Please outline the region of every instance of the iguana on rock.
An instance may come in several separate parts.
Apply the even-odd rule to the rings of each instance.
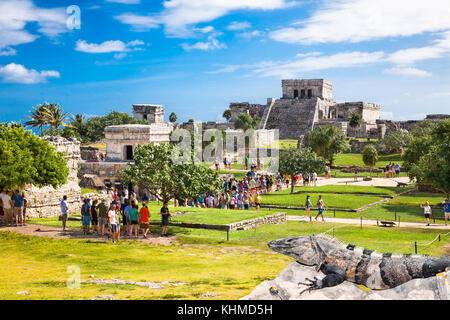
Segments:
[[[271,241],[267,244],[273,251],[287,255],[295,259],[300,264],[311,266],[316,266],[316,271],[322,271],[326,276],[321,280],[314,277],[315,280],[306,279],[310,283],[298,283],[308,286],[303,292],[338,285],[346,280],[354,283],[363,285],[371,289],[387,289],[395,287],[416,278],[425,278],[433,276],[443,271],[450,266],[450,256],[438,257],[419,255],[404,255],[387,253],[383,254],[351,245],[346,246],[335,239],[320,235],[318,236],[306,236],[294,237]]]

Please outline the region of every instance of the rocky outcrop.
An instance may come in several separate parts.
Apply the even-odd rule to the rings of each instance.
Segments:
[[[303,285],[298,285],[299,282],[307,282],[306,278],[312,279],[316,277],[320,279],[324,277],[324,274],[316,272],[314,267],[310,267],[294,262],[286,267],[274,280],[264,281],[259,285],[248,295],[242,298],[242,300],[448,300],[450,297],[448,277],[450,271],[425,279],[415,279],[394,288],[385,290],[371,290],[363,286],[346,281],[337,286],[325,288],[301,294],[299,293],[307,287]]]

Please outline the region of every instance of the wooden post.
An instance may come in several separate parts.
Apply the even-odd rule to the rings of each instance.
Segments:
[[[335,217],[335,215],[336,209],[334,207],[333,213],[333,217]]]
[[[227,230],[227,241],[229,241],[229,227]]]
[[[439,233],[438,238],[439,243],[441,240],[440,241],[441,238]]]
[[[415,241],[415,254],[417,254],[417,241]]]

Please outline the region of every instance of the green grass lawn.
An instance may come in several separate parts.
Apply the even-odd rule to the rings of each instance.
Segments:
[[[336,178],[352,178],[354,177],[354,173],[350,172],[344,172],[340,170],[332,169],[331,172],[331,177]],[[372,174],[369,172],[358,172],[358,178],[369,177],[374,177],[385,178],[385,173],[383,172],[378,173],[374,172]],[[408,176],[407,172],[400,172],[400,177],[408,177]],[[325,176],[325,173],[323,173],[318,176]],[[395,180],[395,177],[391,179]]]
[[[368,204],[378,201],[384,198],[384,197],[373,195],[340,194],[330,193],[324,193],[322,196],[323,201],[328,208],[344,209],[356,209]],[[316,203],[318,199],[319,193],[307,192],[292,194],[283,190],[284,191],[265,194],[262,197],[262,201],[263,205],[271,205],[291,207],[304,207],[307,193],[309,193],[311,197],[311,202],[314,208],[316,207]]]
[[[336,185],[316,186],[318,187],[310,186],[296,186],[293,191],[296,193],[308,192],[306,193],[327,193],[358,194],[379,195],[392,196],[400,192],[413,188],[414,186],[412,183],[404,188],[398,187],[386,187],[368,186],[346,185]],[[290,194],[290,189],[291,188],[276,192],[276,194]]]
[[[334,160],[334,165],[341,166],[360,166],[365,167],[364,163],[362,159],[362,154],[352,153],[343,153],[336,156]],[[400,154],[391,154],[389,155],[379,155],[378,160],[376,167],[383,167],[390,162],[399,163],[401,167],[403,163]]]
[[[400,217],[401,221],[424,222],[425,220],[423,210],[419,205],[425,203],[425,201],[429,201],[431,206],[435,206],[445,200],[445,194],[411,192],[396,198],[386,203],[364,210],[362,214],[365,219],[375,219],[394,220],[395,216]],[[436,209],[433,210],[431,218],[437,218],[436,223],[442,223],[444,218],[443,210]]]

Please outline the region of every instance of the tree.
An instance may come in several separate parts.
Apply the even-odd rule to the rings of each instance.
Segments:
[[[104,138],[104,130],[107,126],[127,124],[148,124],[148,120],[137,120],[125,113],[120,112],[116,111],[112,111],[105,116],[93,117],[87,119],[83,126],[84,129],[81,132],[81,142],[93,142],[98,141]]]
[[[355,131],[355,129],[359,127],[360,126],[362,122],[362,116],[356,113],[352,113],[350,116],[349,124],[351,128]]]
[[[383,139],[382,142],[388,152],[393,153],[403,153],[403,152],[412,140],[412,136],[408,131],[404,130],[400,130],[392,131],[387,133]]]
[[[319,174],[324,171],[325,164],[325,160],[317,155],[311,148],[304,148],[301,150],[294,148],[290,148],[286,150],[281,150],[280,154],[279,163],[279,172],[284,175],[290,176],[291,183],[291,193],[294,193],[295,176],[301,173],[311,173],[315,172]]]
[[[142,190],[146,190],[153,195],[159,200],[164,202],[174,198],[196,198],[205,193],[215,193],[221,190],[222,184],[216,171],[208,168],[200,164],[191,163],[183,164],[176,164],[172,159],[173,148],[173,144],[164,144],[158,145],[152,143],[136,147],[133,157],[134,163],[130,164],[127,169],[121,171],[117,174],[123,183],[136,185]]]
[[[60,185],[66,183],[69,172],[67,165],[67,161],[63,158],[63,154],[56,151],[54,147],[47,141],[41,139],[22,127],[15,127],[8,124],[2,124],[0,127],[0,186],[9,189],[23,188],[26,184],[32,184],[41,187],[50,185],[56,188]]]
[[[47,104],[47,122],[50,127],[54,129],[59,129],[62,125],[63,127],[67,126],[67,121],[70,117],[70,113],[68,112],[64,112],[62,108],[57,104]]]
[[[419,183],[429,184],[439,189],[449,197],[450,189],[450,118],[439,122],[433,126],[428,135],[421,137],[414,137],[409,145],[403,157],[404,163],[404,167],[408,169],[408,174],[411,179],[416,178]]]
[[[36,107],[32,107],[32,111],[30,111],[31,116],[26,116],[29,120],[24,123],[26,127],[27,126],[38,129],[38,133],[40,132],[42,133],[43,128],[48,124],[47,105],[45,104],[41,104]]]
[[[362,152],[362,155],[363,161],[366,166],[370,167],[370,175],[372,175],[372,171],[374,167],[375,167],[378,160],[378,153],[376,149],[373,145],[369,145],[365,146]]]
[[[245,131],[249,129],[255,129],[258,127],[260,119],[257,117],[253,118],[250,114],[244,112],[239,115],[235,121],[235,129],[241,129]]]
[[[172,112],[169,117],[169,121],[173,123],[177,121],[177,115],[173,112]]]
[[[328,160],[332,164],[334,160],[334,156],[338,154],[348,150],[348,145],[346,139],[346,135],[344,131],[332,125],[328,125],[323,127],[319,127],[314,130],[308,132],[305,137],[305,145],[312,148],[318,155]]]
[[[223,118],[224,118],[229,122],[232,116],[231,111],[232,110],[228,109],[226,110],[225,110],[223,114]]]

